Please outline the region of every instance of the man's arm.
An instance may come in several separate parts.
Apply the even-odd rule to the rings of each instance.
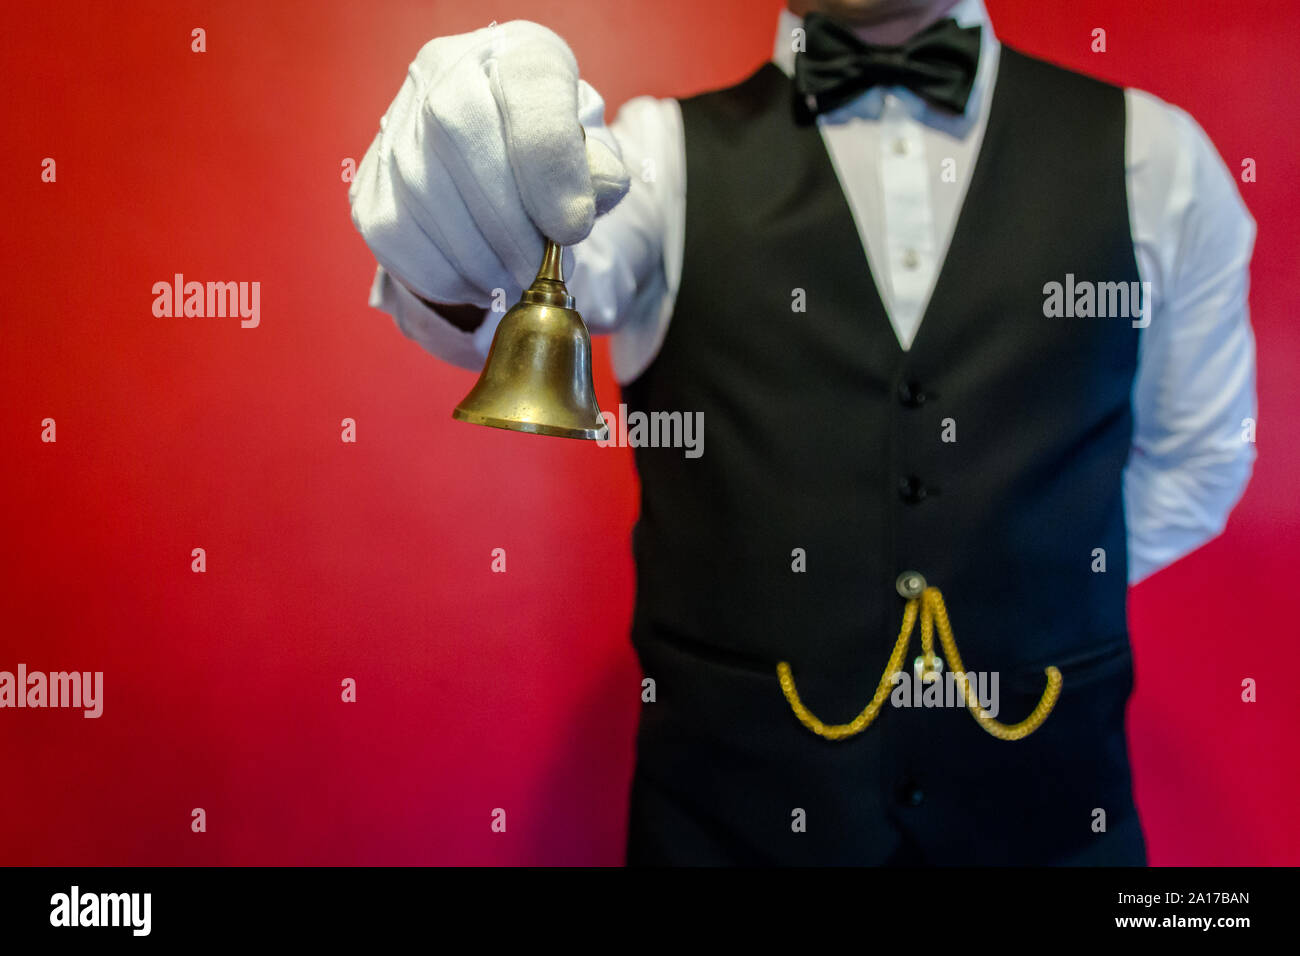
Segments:
[[[680,270],[685,195],[684,160],[680,111],[676,100],[639,97],[624,104],[610,128],[631,174],[631,186],[620,204],[597,220],[588,238],[566,251],[566,282],[587,325],[593,334],[613,333],[613,363],[618,381],[627,382],[647,366],[661,343],[669,319]],[[422,297],[379,267],[369,304],[392,315],[403,332],[437,357],[474,371],[482,366],[499,318],[514,300],[507,301],[496,314],[478,305],[438,303]]]
[[[616,367],[639,361],[637,339],[663,315],[668,297],[664,265],[665,198],[682,194],[680,118],[676,102],[643,97],[626,104],[613,126],[605,127],[603,99],[577,76],[576,62],[562,39],[536,24],[516,22],[431,42],[422,49],[361,163],[349,195],[354,221],[379,262],[369,304],[391,314],[403,332],[440,359],[471,369],[480,369],[501,317],[531,279],[538,265],[543,234],[565,243],[564,270],[579,308],[593,332],[630,331],[615,340]],[[626,168],[637,170],[631,187]]]
[[[370,302],[392,314],[404,332],[438,357],[472,368],[479,367],[506,302],[517,298],[538,269],[546,237],[569,247],[588,237],[598,217],[615,207],[630,187],[616,140],[604,123],[604,100],[580,77],[573,53],[559,35],[533,22],[513,21],[464,34],[437,38],[422,46],[361,163],[348,194],[354,223],[379,263]]]
[[[1204,132],[1187,114],[1149,95],[1131,89],[1128,93],[1128,176],[1131,222],[1141,278],[1151,283],[1150,325],[1143,329],[1138,371],[1133,393],[1134,439],[1124,485],[1129,544],[1129,582],[1135,583],[1191,552],[1220,533],[1249,480],[1255,458],[1252,423],[1256,415],[1255,349],[1248,308],[1248,272],[1256,225],[1239,196],[1234,179]]]

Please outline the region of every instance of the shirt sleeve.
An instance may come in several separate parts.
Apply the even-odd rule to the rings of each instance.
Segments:
[[[663,339],[680,271],[681,233],[684,220],[684,153],[679,106],[675,100],[639,97],[625,103],[609,128],[618,142],[624,163],[631,174],[631,188],[620,203],[597,220],[588,238],[565,251],[566,283],[591,333],[610,333],[615,377],[621,383],[631,380],[649,364]],[[368,304],[391,315],[403,333],[439,359],[473,371],[481,368],[504,310],[490,311],[482,326],[471,332],[461,331],[446,320],[378,266]],[[665,246],[675,241],[676,254],[671,267],[665,265]]]
[[[575,299],[591,331],[612,333],[611,354],[615,379],[622,385],[635,379],[654,359],[666,333],[681,276],[685,215],[685,149],[680,107],[676,100],[641,97],[626,102],[611,126],[632,181],[628,194],[612,213],[598,220],[589,237],[577,246],[573,287]]]
[[[1249,481],[1256,455],[1253,424],[1256,416],[1255,345],[1248,312],[1248,273],[1256,227],[1237,190],[1235,180],[1202,129],[1188,114],[1146,93],[1128,89],[1127,171],[1131,224],[1139,271],[1150,295],[1133,392],[1134,439],[1124,478],[1130,583],[1136,583],[1218,536]]]

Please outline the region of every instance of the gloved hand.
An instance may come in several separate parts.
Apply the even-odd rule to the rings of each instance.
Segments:
[[[616,142],[603,123],[604,100],[578,74],[577,62],[567,44],[549,29],[528,21],[513,21],[465,34],[434,39],[421,49],[364,158],[349,191],[353,221],[381,265],[412,291],[430,301],[490,306],[494,288],[526,288],[541,262],[545,236],[567,245],[578,242],[590,232],[597,216],[611,209],[631,185]]]

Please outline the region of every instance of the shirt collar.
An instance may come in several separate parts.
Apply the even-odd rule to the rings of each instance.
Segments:
[[[981,48],[975,78],[964,116],[956,117],[929,106],[906,90],[900,90],[919,117],[951,128],[952,132],[961,136],[963,126],[985,110],[992,87],[1000,45],[982,0],[961,0],[944,15],[953,18],[962,27],[981,26]],[[773,51],[772,62],[788,76],[793,76],[795,55],[793,39],[795,29],[802,27],[802,18],[783,7],[779,15]],[[840,109],[823,115],[830,122],[853,115],[879,116],[882,96],[881,89],[876,86]]]

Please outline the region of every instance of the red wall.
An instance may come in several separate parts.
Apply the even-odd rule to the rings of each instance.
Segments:
[[[474,376],[439,365],[364,303],[374,264],[350,223],[340,163],[361,155],[423,40],[519,16],[542,21],[566,36],[612,109],[635,93],[682,94],[736,80],[770,53],[777,3],[717,0],[632,5],[501,0],[488,11],[466,3],[165,2],[117,6],[60,2],[11,4],[2,45],[6,95],[3,347],[0,352],[1,541],[0,670],[104,670],[105,716],[93,721],[64,710],[0,710],[0,863],[619,863],[640,676],[626,638],[632,595],[629,535],[637,504],[630,452],[465,427],[448,416]],[[1248,495],[1221,539],[1134,590],[1131,605],[1138,674],[1131,733],[1140,802],[1156,864],[1300,863],[1300,828],[1293,815],[1300,708],[1294,688],[1299,446],[1294,295],[1300,189],[1294,59],[1300,7],[1277,4],[989,1],[1000,35],[1031,52],[1163,95],[1198,116],[1233,169],[1255,157],[1259,182],[1240,187],[1260,226],[1252,294],[1260,362],[1260,461]],[[151,286],[180,272],[192,279],[261,281],[261,327],[243,330],[236,319],[155,319]],[[597,391],[608,406],[617,396],[599,343]],[[1109,53],[1089,52],[1090,30],[1107,29]],[[1259,702],[1240,703],[1240,681],[1258,680]],[[490,573],[490,551],[506,548],[508,573]],[[189,52],[194,26],[207,29],[207,53]],[[357,420],[358,443],[340,442],[342,418]],[[57,159],[57,183],[40,182],[42,158]],[[190,571],[192,548],[207,549],[207,573]],[[340,702],[343,678],[357,679],[358,702]],[[43,418],[57,420],[57,443],[39,441]],[[489,814],[506,808],[507,833],[491,833]],[[194,807],[207,810],[207,833],[190,832]]]

